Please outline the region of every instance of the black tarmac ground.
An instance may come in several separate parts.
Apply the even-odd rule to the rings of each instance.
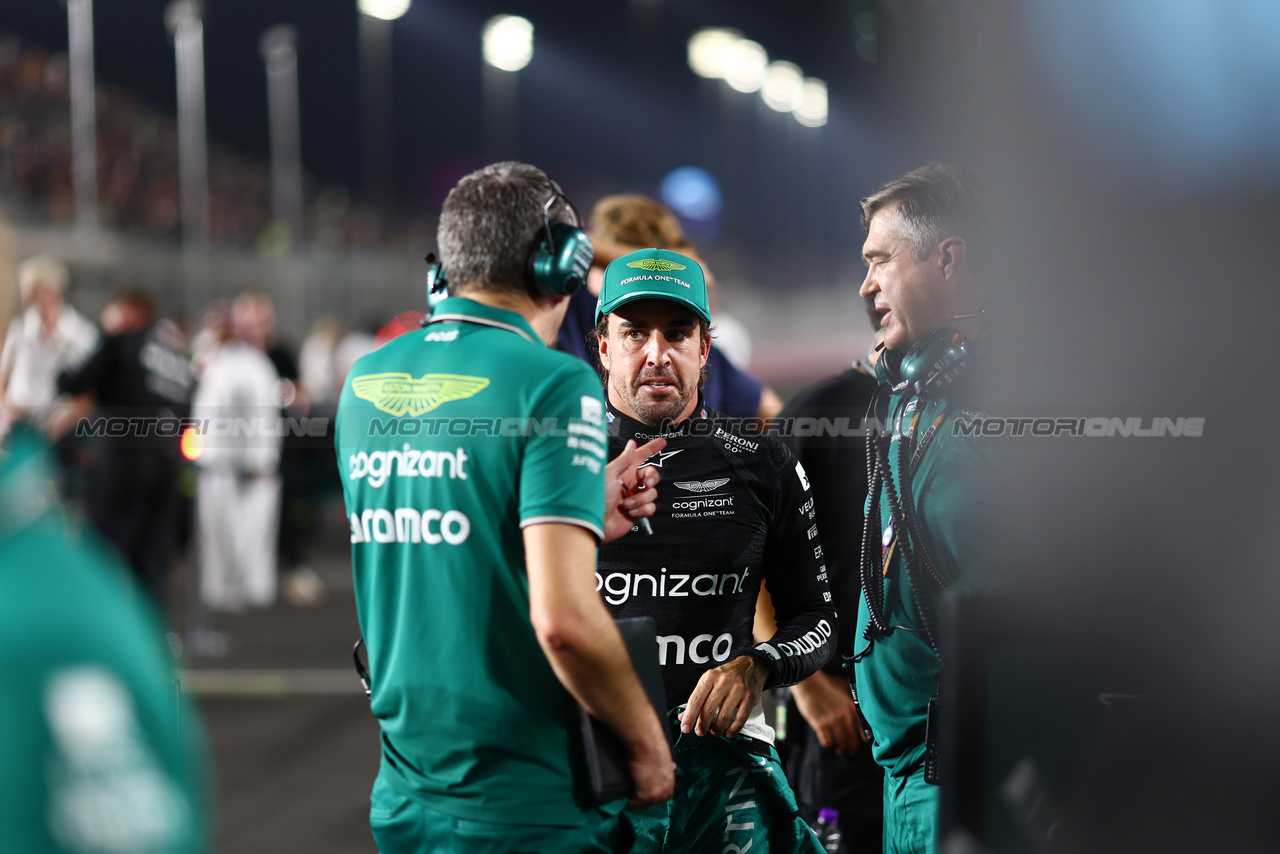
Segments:
[[[192,605],[190,564],[179,566],[174,580],[171,642],[181,653],[179,664],[184,690],[196,699],[209,740],[216,783],[215,852],[222,854],[373,854],[376,850],[368,826],[369,794],[379,763],[378,729],[351,663],[351,647],[358,635],[347,546],[339,541],[314,544],[307,561],[325,587],[319,604],[301,607],[282,597],[272,608],[237,614],[202,614]]]

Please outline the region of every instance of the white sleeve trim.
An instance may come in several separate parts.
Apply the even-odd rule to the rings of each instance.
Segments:
[[[523,519],[520,523],[520,529],[533,525],[551,523],[565,523],[577,525],[591,531],[599,540],[604,541],[604,532],[598,527],[592,523],[579,518],[570,516],[544,515]]]

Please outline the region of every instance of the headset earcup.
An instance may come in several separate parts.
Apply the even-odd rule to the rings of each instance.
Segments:
[[[969,352],[963,340],[954,329],[943,327],[915,344],[902,358],[899,373],[901,380],[906,381],[918,395],[928,398],[940,396],[964,378]]]
[[[567,223],[555,222],[550,225],[550,235],[545,227],[539,230],[530,249],[526,266],[526,283],[533,295],[559,297],[571,295],[584,286],[594,253],[594,248],[588,235],[580,229]]]
[[[539,229],[535,235],[526,259],[525,282],[530,295],[536,297],[547,295],[543,283],[550,264],[551,254],[548,244],[548,230],[544,227]]]
[[[902,359],[896,353],[885,348],[882,341],[876,347],[877,355],[874,362],[875,376],[879,384],[890,390],[900,382],[898,367]]]

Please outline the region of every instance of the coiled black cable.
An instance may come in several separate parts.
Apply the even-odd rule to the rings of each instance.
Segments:
[[[909,587],[927,641],[941,662],[937,617],[927,597],[921,570],[922,564],[930,580],[942,591],[950,585],[933,560],[928,539],[914,509],[914,497],[910,483],[913,473],[909,466],[914,442],[905,437],[900,440],[898,448],[898,469],[902,480],[901,495],[890,464],[891,436],[874,435],[867,438],[867,460],[869,475],[870,513],[864,530],[861,577],[870,620],[863,637],[869,640],[886,636],[893,630],[884,611],[884,588],[877,569],[874,534],[882,528],[879,504],[881,489],[887,499],[893,523],[906,529],[898,531],[897,546],[902,564],[905,568]]]
[[[869,622],[863,634],[864,639],[871,640],[888,635],[892,631],[884,612],[883,598],[884,594],[883,585],[878,568],[877,540],[881,529],[880,494],[883,481],[880,463],[879,442],[881,438],[873,428],[868,426],[866,440],[866,459],[868,478],[869,511],[864,525],[860,573],[863,593],[868,608]]]

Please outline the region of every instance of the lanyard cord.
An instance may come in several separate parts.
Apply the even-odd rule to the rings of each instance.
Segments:
[[[870,620],[863,637],[869,640],[887,636],[897,627],[890,625],[884,610],[884,585],[877,568],[874,534],[881,530],[880,496],[882,490],[887,498],[893,523],[905,525],[907,537],[899,530],[897,539],[913,600],[928,643],[940,659],[936,616],[926,597],[920,569],[922,563],[930,579],[939,589],[944,590],[950,585],[934,563],[926,536],[915,511],[911,480],[949,410],[948,406],[939,413],[918,443],[914,440],[919,418],[918,412],[900,439],[898,447],[898,471],[903,474],[900,495],[889,461],[892,435],[872,435],[867,437],[867,463],[869,475],[870,512],[864,530],[861,567],[861,578]],[[914,452],[907,456],[914,444]]]

